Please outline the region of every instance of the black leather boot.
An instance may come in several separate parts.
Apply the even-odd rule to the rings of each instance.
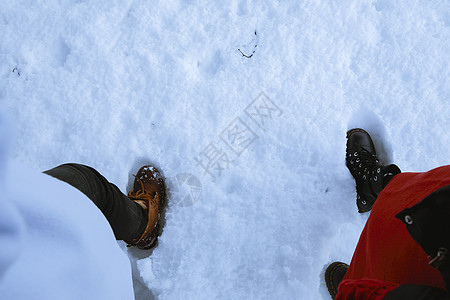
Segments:
[[[349,265],[346,264],[341,262],[334,262],[328,266],[325,272],[325,282],[328,290],[333,300],[336,296],[338,292],[338,287],[340,283],[343,279],[347,271],[348,271]]]
[[[381,165],[378,159],[373,142],[369,134],[365,130],[358,128],[348,130],[347,135],[346,164],[356,182],[357,202],[358,211],[361,213],[370,211],[378,196],[381,191],[395,175],[401,172],[399,168],[394,164],[386,166]]]

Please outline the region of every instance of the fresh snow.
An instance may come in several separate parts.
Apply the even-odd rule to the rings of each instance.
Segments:
[[[348,263],[368,215],[357,214],[354,181],[345,166],[345,134],[347,129],[360,125],[371,133],[383,162],[396,162],[403,171],[424,171],[449,163],[450,129],[450,1],[343,1],[259,1],[243,0],[221,1],[49,0],[0,2],[0,103],[15,121],[15,143],[12,150],[13,158],[38,170],[45,170],[65,162],[78,162],[93,166],[125,192],[131,185],[135,173],[143,163],[151,163],[162,170],[171,192],[165,227],[158,246],[151,254],[120,244],[132,262],[136,299],[329,299],[322,277],[326,265],[337,259]],[[201,167],[207,163],[207,156],[213,160],[209,174]]]

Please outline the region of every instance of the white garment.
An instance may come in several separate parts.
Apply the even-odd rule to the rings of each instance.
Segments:
[[[6,169],[4,145],[0,145],[0,299],[121,299],[134,299],[131,274],[131,267],[128,258],[118,245],[107,220],[96,206],[82,193],[68,184],[42,173],[25,167],[17,163],[10,163],[10,167]],[[0,142],[4,142],[2,135],[5,129],[2,125],[0,116]]]

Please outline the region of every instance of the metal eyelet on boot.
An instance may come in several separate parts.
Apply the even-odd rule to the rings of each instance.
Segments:
[[[406,224],[411,225],[413,224],[413,220],[411,216],[407,215],[404,217],[405,223],[408,223]]]
[[[377,156],[375,147],[369,134],[362,129],[356,128],[347,132],[346,164],[349,170],[356,182],[356,190],[358,194],[361,194],[361,198],[357,198],[357,203],[359,212],[365,212],[369,211],[381,191],[384,187],[385,166],[380,164]]]

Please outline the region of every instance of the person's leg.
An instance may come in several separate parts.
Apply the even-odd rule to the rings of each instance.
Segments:
[[[139,238],[143,234],[148,222],[147,212],[138,204],[132,201],[115,186],[93,168],[83,165],[71,163],[69,164],[64,164],[44,172],[44,173],[63,181],[75,187],[87,196],[102,212],[108,221],[115,235],[116,239],[121,240],[131,240]]]
[[[356,182],[357,202],[358,211],[361,213],[370,211],[375,202],[382,191],[395,176],[401,172],[397,165],[393,164],[385,166],[381,164],[378,158],[374,144],[368,132],[360,128],[355,128],[347,131],[346,158],[346,165]],[[325,281],[329,292],[334,300],[338,292],[338,287],[350,267],[346,264],[341,262],[334,262],[327,267],[325,274]]]

